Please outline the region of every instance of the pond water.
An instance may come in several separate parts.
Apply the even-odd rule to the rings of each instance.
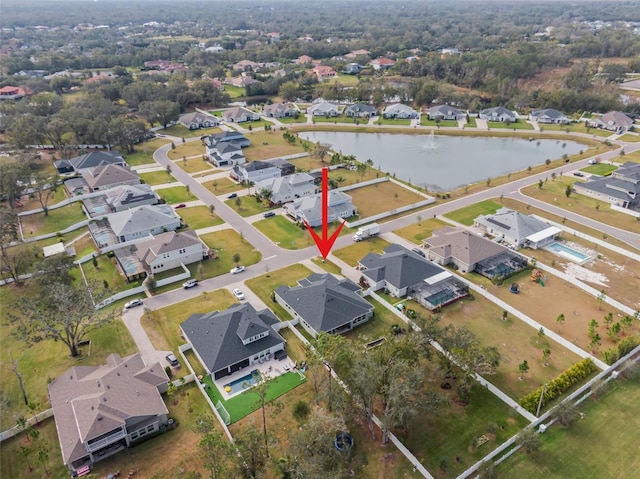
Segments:
[[[565,154],[573,155],[586,147],[573,141],[547,140],[531,140],[514,138],[438,136],[433,134],[420,135],[316,131],[299,133],[301,137],[316,142],[320,141],[331,145],[332,149],[346,155],[353,155],[360,161],[364,162],[371,158],[375,167],[431,191],[446,191],[465,185],[525,169],[529,166],[543,164],[548,159],[552,160],[560,158]]]

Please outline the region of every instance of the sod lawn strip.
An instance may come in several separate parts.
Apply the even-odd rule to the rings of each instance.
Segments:
[[[164,171],[154,171],[150,172],[144,173],[139,173],[139,177],[147,184],[152,185],[159,185],[168,183],[172,183],[177,181],[171,174]]]
[[[166,203],[171,205],[176,204],[197,200],[197,198],[194,194],[187,190],[185,186],[175,186],[177,187],[163,188],[155,191]]]
[[[194,230],[219,225],[224,223],[224,221],[214,213],[212,214],[210,210],[207,206],[194,206],[192,207],[176,209],[176,213],[182,218],[187,228]]]
[[[178,160],[180,165],[182,164],[182,160],[185,156],[187,159],[187,163],[190,161],[191,157],[198,155],[200,158],[205,152],[205,146],[201,142],[197,141],[193,141],[188,143],[182,144],[177,144],[175,149],[170,149],[167,155],[170,159],[175,161]]]
[[[580,171],[600,176],[605,176],[609,174],[618,169],[618,167],[614,165],[600,163],[596,164],[590,165],[584,168],[580,169]]]

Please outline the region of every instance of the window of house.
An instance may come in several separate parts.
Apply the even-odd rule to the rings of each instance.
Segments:
[[[133,440],[134,440],[138,438],[139,437],[137,432],[133,433],[132,433],[130,437],[132,441]]]
[[[152,432],[154,429],[154,425],[151,425],[147,426],[147,432]]]

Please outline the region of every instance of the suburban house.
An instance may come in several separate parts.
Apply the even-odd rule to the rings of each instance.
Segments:
[[[304,224],[307,223],[312,227],[316,227],[322,225],[322,201],[321,194],[296,199],[292,202],[284,205],[286,213],[298,223]],[[357,210],[356,206],[352,204],[352,199],[349,195],[337,190],[332,190],[328,192],[328,221],[331,222],[357,215]]]
[[[423,240],[423,246],[426,250],[427,258],[441,265],[453,265],[463,273],[474,271],[490,279],[497,277],[507,277],[525,268],[527,264],[527,259],[495,242],[460,228],[445,227],[439,230],[434,231],[431,238]]]
[[[350,280],[346,279],[339,280],[330,274],[320,274],[314,273],[305,279],[299,281],[296,287],[280,286],[275,290],[275,301],[286,309],[295,319],[299,319],[301,325],[315,338],[320,331],[332,334],[340,334],[351,330],[356,326],[369,320],[373,315],[373,305],[360,296],[361,287]]]
[[[223,121],[233,123],[238,123],[252,121],[257,121],[261,118],[259,114],[245,108],[241,107],[234,107],[227,110],[222,113]]]
[[[294,117],[298,112],[298,110],[294,108],[289,104],[281,103],[276,103],[272,104],[266,105],[263,108],[263,115],[268,118],[275,118]]]
[[[145,277],[150,274],[155,274],[201,261],[209,258],[209,249],[200,239],[194,231],[176,232],[173,231],[159,234],[146,241],[138,242],[113,251],[118,262],[121,271],[128,281],[133,281]]]
[[[415,119],[420,117],[419,113],[415,110],[409,106],[399,103],[387,105],[383,110],[381,115],[385,118],[404,119]]]
[[[281,205],[295,200],[301,198],[310,196],[318,193],[318,188],[314,177],[306,173],[295,173],[290,175],[261,181],[255,183],[255,189],[258,193],[264,190],[272,191],[269,200],[272,205]]]
[[[358,57],[359,56],[368,56],[370,55],[370,51],[363,49],[359,49],[350,52],[345,55],[345,58],[350,59],[354,59]]]
[[[531,111],[530,119],[539,123],[550,124],[567,124],[572,121],[563,113],[555,109],[549,108],[544,109],[540,109]]]
[[[466,114],[463,112],[451,106],[447,105],[439,105],[430,108],[428,114],[429,120],[460,120],[466,118]]]
[[[597,119],[591,120],[587,123],[592,126],[621,133],[625,131],[629,131],[633,129],[634,120],[625,114],[619,111],[612,111],[603,115]]]
[[[26,96],[27,94],[25,89],[20,87],[14,86],[5,86],[0,89],[0,101],[7,100],[18,100]]]
[[[321,65],[317,65],[312,69],[311,73],[317,77],[318,81],[322,82],[333,78],[337,77],[337,73],[332,67]]]
[[[170,205],[161,204],[151,206],[147,205],[138,207],[115,213],[108,217],[109,225],[120,243],[178,229],[181,225],[181,219]]]
[[[376,291],[383,289],[394,297],[412,296],[429,309],[434,310],[469,294],[466,285],[457,279],[449,272],[398,244],[392,244],[386,248],[382,254],[370,253],[358,262],[358,267],[371,290]]]
[[[247,74],[243,73],[240,77],[230,77],[223,79],[223,83],[237,87],[242,88],[247,86],[259,82]]]
[[[378,112],[376,108],[372,105],[361,103],[358,103],[347,106],[344,111],[345,116],[349,117],[362,118],[368,118],[372,117],[377,116]]]
[[[168,411],[160,393],[167,391],[168,377],[160,363],[145,366],[140,353],[123,358],[116,354],[109,355],[104,366],[73,366],[49,384],[49,398],[53,411],[63,462],[74,475],[88,471],[94,463],[134,445],[148,436],[166,428]]]
[[[235,142],[242,148],[250,146],[250,140],[241,133],[236,131],[225,131],[208,136],[205,140],[205,145],[209,147],[209,146],[214,147],[223,143],[231,143]]]
[[[183,336],[192,347],[195,354],[212,378],[216,380],[232,374],[266,359],[285,357],[285,341],[277,331],[280,321],[269,308],[258,312],[249,302],[244,304],[235,304],[223,311],[218,311],[202,314],[194,314],[180,325]]]
[[[474,221],[474,227],[482,229],[486,234],[491,236],[500,242],[505,243],[517,249],[522,247],[526,247],[534,249],[539,249],[555,241],[562,230],[530,215],[525,215],[516,211],[505,208],[500,208],[493,214],[478,216]]]
[[[260,64],[249,60],[241,60],[233,65],[232,68],[235,71],[256,71],[259,67],[260,69]]]
[[[68,160],[58,160],[53,163],[59,174],[77,173],[81,175],[95,167],[110,164],[122,166],[127,166],[126,162],[120,153],[115,149],[110,151],[93,151],[73,158]]]
[[[244,164],[246,161],[242,148],[238,143],[232,142],[224,142],[210,149],[207,147],[207,158],[216,166],[230,166]]]
[[[631,210],[640,211],[640,164],[633,162],[627,162],[609,176],[592,179],[585,182],[577,182],[572,186],[577,193],[593,197],[619,207],[626,208]]]
[[[347,63],[343,69],[343,73],[352,75],[359,74],[362,70],[364,67],[361,65],[357,63]]]
[[[195,130],[203,128],[211,128],[219,125],[220,121],[217,117],[199,112],[190,113],[184,114],[179,117],[179,123],[185,127],[191,130]]]
[[[247,183],[251,182],[255,184],[260,181],[280,177],[281,175],[281,169],[276,165],[267,161],[256,160],[251,162],[240,165],[235,165],[230,172],[230,176],[237,181],[243,183]]]
[[[125,185],[138,185],[141,183],[138,174],[128,167],[112,164],[108,164],[95,167],[83,174],[83,178],[91,191],[97,191],[104,190],[118,186]]]
[[[331,117],[335,117],[339,115],[339,111],[338,106],[330,102],[322,101],[323,102],[316,103],[310,106],[306,111],[313,116]]]
[[[302,55],[298,58],[293,62],[299,65],[311,64],[313,62],[313,58],[307,55]]]
[[[391,59],[384,57],[380,57],[380,58],[372,60],[369,63],[372,67],[375,71],[384,70],[391,68],[395,65],[395,61]]]
[[[479,118],[484,120],[497,122],[501,122],[505,123],[507,122],[512,123],[517,121],[517,116],[514,112],[507,109],[503,107],[495,107],[482,110],[479,113]]]
[[[159,200],[158,196],[149,185],[143,184],[138,185],[127,185],[115,187],[104,191],[102,195],[87,195],[82,201],[84,206],[90,217],[99,217],[111,213],[120,211],[139,206],[157,204]]]

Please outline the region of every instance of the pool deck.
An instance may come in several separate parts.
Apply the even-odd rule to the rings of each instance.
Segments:
[[[228,400],[233,397],[246,391],[245,389],[230,394],[224,390],[225,385],[249,375],[254,370],[259,370],[267,376],[273,378],[288,372],[285,366],[289,368],[289,371],[294,371],[293,368],[294,362],[288,357],[285,358],[280,360],[272,358],[264,363],[256,363],[233,373],[233,374],[214,381],[214,383],[220,393],[225,400]]]

